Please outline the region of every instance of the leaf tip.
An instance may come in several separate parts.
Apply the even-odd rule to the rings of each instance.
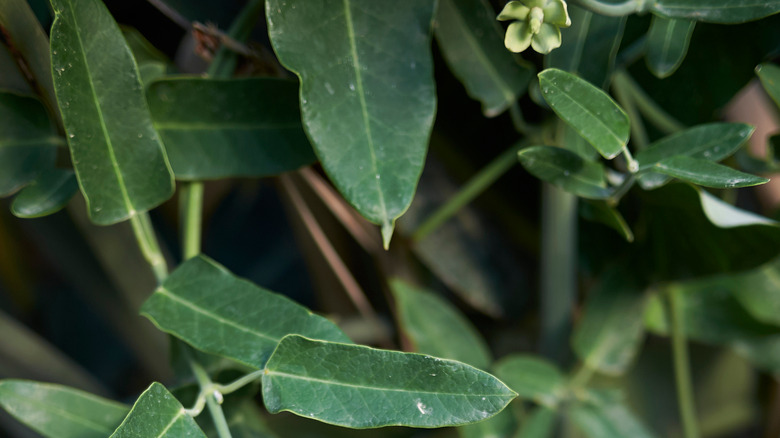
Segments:
[[[394,220],[386,222],[381,226],[381,231],[384,249],[387,250],[389,249],[389,245],[392,238],[393,233],[395,225],[395,221]]]

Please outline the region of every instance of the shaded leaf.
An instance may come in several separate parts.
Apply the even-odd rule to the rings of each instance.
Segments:
[[[649,438],[654,436],[628,409],[620,400],[612,400],[607,397],[599,397],[598,399],[583,403],[577,403],[568,410],[568,414],[579,429],[589,438]]]
[[[769,63],[763,63],[756,67],[756,72],[764,88],[769,95],[778,107],[780,107],[780,66]]]
[[[527,171],[541,180],[551,183],[569,192],[588,199],[606,199],[612,195],[612,191],[606,187],[606,180],[603,166],[597,161],[585,160],[575,153],[562,148],[547,146],[532,146],[521,150],[518,154],[520,162]]]
[[[710,22],[714,23],[729,24],[741,23],[759,19],[780,12],[780,0],[770,0],[759,2],[748,0],[658,0],[649,5],[649,10],[664,17]]]
[[[566,390],[567,379],[555,364],[547,360],[537,356],[522,354],[514,354],[504,358],[497,362],[494,368],[495,374],[511,388],[522,398],[533,400],[539,404],[553,408],[559,403],[565,394]]]
[[[628,116],[614,101],[611,97],[601,90],[588,82],[562,70],[551,68],[539,73],[539,78],[543,97],[561,119],[570,125],[607,159],[611,159],[620,154],[628,140],[630,130]]]
[[[647,37],[646,48],[646,61],[649,69],[657,78],[665,78],[674,73],[684,60],[695,25],[694,21],[675,19],[670,19],[658,16],[653,16]]]
[[[123,36],[132,53],[134,58],[139,66],[146,63],[151,62],[167,65],[171,62],[166,55],[159,50],[139,32],[136,28],[120,25]]]
[[[506,438],[510,437],[513,431],[517,429],[517,423],[510,409],[505,409],[494,416],[486,420],[463,426],[457,427],[458,435],[462,438]]]
[[[435,98],[430,49],[430,29],[435,3],[431,0],[404,0],[395,2],[391,8],[379,2],[356,2],[352,0],[307,2],[306,7],[293,8],[287,0],[268,0],[266,4],[266,13],[271,40],[280,61],[301,78],[300,100],[303,122],[324,169],[344,197],[367,219],[382,226],[386,247],[389,242],[394,222],[409,206],[422,169],[435,110]]]
[[[146,61],[138,64],[139,74],[141,81],[147,89],[153,82],[164,77],[167,71],[167,66],[161,62],[155,61]]]
[[[298,87],[295,81],[266,78],[223,80],[200,78],[174,78],[157,81],[150,85],[147,95],[155,126],[164,142],[176,179],[189,180],[211,179],[241,176],[269,176],[296,169],[316,160],[301,125],[298,103]]]
[[[457,360],[487,371],[492,361],[490,351],[478,331],[452,304],[428,291],[413,287],[395,278],[390,284],[396,303],[401,328],[415,346],[415,351],[446,359]]]
[[[551,438],[555,430],[555,421],[558,414],[553,410],[543,406],[539,406],[534,409],[527,418],[514,438]]]
[[[0,41],[0,89],[11,91],[27,95],[34,93],[32,88],[20,71],[15,59],[4,42]]]
[[[283,296],[267,291],[246,280],[235,277],[222,266],[204,256],[197,256],[180,265],[142,306],[141,312],[155,323],[161,330],[174,335],[203,351],[228,357],[255,368],[261,369],[281,338],[290,333],[299,333],[310,337],[342,342],[351,342],[336,325]]]
[[[110,438],[147,438],[151,437],[162,438],[199,437],[206,438],[206,436],[197,425],[194,420],[185,410],[179,401],[161,384],[155,382],[140,396],[127,416]]]
[[[483,113],[488,117],[493,117],[503,112],[525,92],[533,73],[531,65],[517,64],[515,56],[505,49],[503,41],[503,31],[496,21],[495,12],[487,0],[440,0],[437,7],[435,34],[443,55],[453,73],[463,84],[471,97],[481,102]]]
[[[0,385],[0,405],[17,419],[46,437],[53,438],[104,438],[112,433],[129,411],[129,407],[88,393],[65,386],[21,380],[1,380]]]
[[[619,211],[604,201],[588,201],[579,203],[580,209],[580,214],[586,219],[603,224],[615,230],[628,242],[633,242],[634,238],[633,232]]]
[[[287,411],[328,423],[355,428],[368,428],[396,425],[419,427],[437,427],[466,424],[489,418],[502,410],[517,395],[491,375],[463,363],[417,354],[375,349],[363,346],[311,340],[297,335],[289,335],[282,340],[267,363],[262,381],[264,403],[271,413]]]
[[[618,375],[625,372],[638,352],[644,336],[642,318],[647,300],[637,277],[631,274],[631,270],[623,266],[613,268],[602,274],[600,281],[590,293],[586,302],[583,316],[575,328],[572,338],[572,346],[576,354],[588,367],[609,374]]]
[[[104,225],[120,222],[160,204],[174,194],[173,177],[162,146],[153,127],[134,59],[121,32],[102,2],[95,0],[52,0],[55,18],[51,33],[52,37],[51,50],[55,89],[71,152],[72,161],[93,222]]]
[[[765,184],[769,179],[741,172],[731,168],[705,159],[695,158],[688,156],[674,156],[655,164],[654,169],[659,172],[689,182],[707,187],[720,188],[739,188]]]
[[[66,169],[53,169],[44,172],[31,184],[20,191],[11,204],[11,211],[15,216],[23,218],[32,218],[50,215],[62,209],[78,191],[78,185],[73,171]]]

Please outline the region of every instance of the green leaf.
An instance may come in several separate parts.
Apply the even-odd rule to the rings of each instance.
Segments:
[[[721,188],[737,188],[764,184],[770,180],[768,179],[738,171],[726,166],[704,159],[681,155],[669,158],[655,164],[654,169],[661,173],[686,181],[706,187]]]
[[[209,353],[225,356],[255,368],[261,369],[281,338],[290,333],[297,333],[314,338],[343,342],[351,342],[336,325],[283,296],[265,290],[244,279],[237,278],[223,267],[205,256],[199,256],[188,260],[177,268],[142,306],[141,312],[155,323],[158,328],[182,339],[196,348]]]
[[[769,63],[763,63],[756,67],[756,73],[766,91],[778,107],[780,107],[780,66]]]
[[[495,365],[494,370],[496,375],[518,394],[520,398],[533,400],[539,404],[553,408],[561,401],[566,391],[566,378],[556,365],[543,358],[531,355],[521,354],[513,354],[502,359]]]
[[[683,19],[725,24],[741,23],[759,19],[780,12],[780,0],[770,0],[758,2],[750,0],[658,0],[649,4],[649,10],[656,14],[670,18]]]
[[[119,425],[129,410],[127,406],[75,389],[59,385],[18,380],[0,380],[0,405],[14,417],[42,435],[51,438],[105,438]]]
[[[358,2],[351,0],[317,2],[294,8],[280,0],[268,0],[265,5],[270,37],[279,60],[301,78],[300,102],[304,125],[326,172],[344,197],[367,219],[382,226],[386,247],[389,242],[395,219],[405,212],[411,202],[424,161],[436,105],[430,48],[430,28],[435,4],[433,0],[398,0],[390,7],[380,2]]]
[[[353,428],[372,428],[393,425],[420,427],[439,427],[467,424],[488,418],[498,413],[517,395],[493,376],[463,363],[419,354],[374,349],[369,347],[312,340],[296,335],[289,335],[282,340],[266,365],[262,381],[264,402],[270,413],[286,411],[328,423]]]
[[[579,203],[580,209],[580,213],[585,219],[605,225],[615,230],[628,242],[633,242],[634,238],[633,232],[619,211],[604,201],[588,201]]]
[[[758,268],[744,273],[727,276],[723,282],[723,286],[729,289],[734,296],[753,317],[764,323],[780,326],[780,299],[777,292],[780,288],[780,260],[773,261]]]
[[[159,50],[139,32],[136,28],[120,25],[123,36],[132,53],[134,58],[139,66],[145,63],[152,62],[159,63],[166,65],[171,62],[166,55]]]
[[[589,438],[650,438],[654,436],[638,420],[620,400],[608,400],[606,396],[598,399],[590,402],[583,402],[577,403],[568,410],[568,414],[578,428]]]
[[[161,438],[199,437],[206,438],[206,436],[176,398],[161,384],[155,382],[140,396],[127,416],[110,438],[148,438],[152,437]]]
[[[141,81],[146,89],[148,90],[149,86],[155,81],[163,78],[167,72],[167,68],[166,64],[156,61],[146,61],[138,64],[139,74]]]
[[[488,369],[492,361],[489,349],[476,329],[452,304],[430,292],[411,286],[395,278],[390,284],[396,303],[401,328],[415,346],[415,351],[447,359],[457,360],[484,370]]]
[[[533,410],[521,427],[515,438],[551,438],[553,435],[557,413],[553,410],[544,406],[539,406]]]
[[[674,156],[683,155],[715,161],[719,161],[730,156],[740,148],[750,137],[754,130],[752,126],[740,123],[710,123],[697,126],[663,138],[655,142],[637,154],[636,159],[639,165],[639,182],[642,187],[647,190],[661,186],[670,180],[668,176],[650,171],[653,166],[663,160]]]
[[[564,71],[552,68],[539,73],[539,78],[543,97],[561,119],[570,125],[607,159],[611,159],[619,155],[627,143],[630,131],[628,115],[606,93],[584,80]]]
[[[619,46],[621,42],[626,21],[626,17],[610,17],[597,14],[570,2],[567,7],[571,18],[571,27],[561,29],[562,45],[557,49],[549,53],[544,60],[544,68],[555,68],[575,74],[589,82],[603,88],[608,82],[612,71]]]
[[[56,146],[63,141],[57,136],[44,108],[37,99],[23,96],[8,92],[0,92],[0,128],[0,197],[8,196],[35,179],[42,170],[53,167],[56,156]]]
[[[625,372],[635,357],[641,345],[644,335],[642,319],[647,300],[639,284],[640,280],[626,266],[610,269],[601,275],[601,280],[590,293],[585,305],[584,315],[579,322],[572,337],[572,346],[576,354],[588,367],[607,374],[618,375]]]
[[[302,128],[298,103],[298,87],[295,81],[265,78],[225,80],[198,78],[176,78],[157,81],[150,85],[147,95],[155,126],[163,140],[173,169],[177,179],[190,180],[213,179],[241,176],[269,176],[296,169],[316,161]]]
[[[513,414],[510,409],[505,409],[494,416],[487,420],[463,426],[457,427],[458,435],[462,438],[506,438],[510,437],[513,431],[517,429],[517,422]]]
[[[62,209],[78,191],[78,185],[73,171],[66,169],[58,169],[54,168],[43,172],[31,185],[22,189],[20,193],[15,197],[11,206],[11,211],[15,216],[23,218],[35,218],[50,215]]]
[[[606,199],[612,195],[612,191],[606,187],[606,180],[603,166],[598,162],[583,159],[577,154],[566,149],[548,146],[532,146],[521,150],[518,154],[520,162],[527,171],[541,180],[551,183],[569,192],[588,199]]]
[[[17,64],[7,45],[0,40],[0,89],[11,91],[26,95],[34,94],[33,89],[22,74]]]
[[[485,0],[440,0],[437,7],[435,34],[438,44],[446,61],[456,77],[462,82],[471,97],[481,102],[483,112],[486,117],[493,117],[501,113],[525,93],[533,73],[531,65],[517,64],[515,56],[505,49],[503,42],[503,31],[496,21],[493,7]]]
[[[778,226],[780,223],[749,211],[743,210],[725,202],[702,189],[697,189],[700,196],[702,210],[711,223],[721,228],[730,228],[754,225],[763,225]]]
[[[56,96],[69,142],[73,164],[93,222],[104,225],[120,222],[160,204],[174,194],[173,177],[161,143],[153,127],[134,59],[121,32],[106,8],[99,0],[51,0],[56,15],[52,30],[51,55]]]
[[[695,25],[694,21],[675,19],[670,19],[658,16],[653,16],[646,43],[646,61],[649,69],[657,78],[665,78],[674,73],[684,60]]]

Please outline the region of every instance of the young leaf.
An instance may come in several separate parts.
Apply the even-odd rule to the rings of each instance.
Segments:
[[[600,282],[591,292],[586,303],[584,315],[575,329],[572,339],[572,346],[576,354],[588,367],[609,374],[618,375],[624,373],[636,355],[644,336],[642,318],[647,300],[635,277],[629,274],[630,270],[623,267],[613,269],[604,273]]]
[[[147,96],[155,126],[163,140],[176,178],[182,180],[196,180],[243,176],[265,176],[278,174],[310,164],[316,160],[301,125],[298,103],[298,86],[295,81],[266,78],[223,80],[199,78],[176,78],[157,81],[150,85]]]
[[[599,397],[595,400],[577,403],[568,410],[568,415],[587,438],[651,438],[654,436],[638,420],[620,400],[609,400],[605,397]]]
[[[463,84],[471,97],[481,102],[483,112],[486,117],[493,117],[503,112],[525,92],[533,73],[531,66],[518,64],[514,56],[504,47],[502,31],[495,18],[495,12],[486,0],[441,0],[437,5],[435,35],[442,53],[450,68]]]
[[[705,159],[695,158],[688,156],[675,156],[656,163],[654,169],[658,172],[686,181],[706,187],[721,188],[738,188],[764,184],[770,180],[765,178],[738,171],[731,168]]]
[[[342,342],[351,342],[336,325],[283,296],[267,291],[246,280],[235,277],[222,266],[204,256],[199,256],[188,260],[177,268],[142,306],[141,312],[155,323],[158,328],[182,339],[196,348],[209,353],[225,356],[260,370],[281,338],[290,333],[297,333],[314,338]]]
[[[32,218],[50,215],[62,209],[78,191],[78,185],[73,171],[66,169],[59,169],[53,168],[44,172],[30,185],[22,189],[20,193],[15,197],[11,206],[11,211],[15,216],[23,218]]]
[[[612,191],[606,187],[604,171],[603,167],[599,162],[586,160],[575,153],[562,148],[547,146],[533,146],[521,150],[518,154],[520,162],[527,171],[541,180],[551,183],[569,192],[588,199],[606,199],[612,195]]]
[[[14,417],[47,438],[105,438],[119,425],[129,410],[127,406],[78,390],[60,385],[18,380],[0,380],[0,405]]]
[[[769,63],[763,63],[756,67],[756,72],[763,86],[766,91],[776,104],[780,108],[780,66]]]
[[[51,33],[51,53],[55,91],[70,147],[73,164],[93,222],[104,225],[120,222],[160,204],[174,194],[173,177],[162,145],[152,124],[134,59],[121,32],[106,8],[99,0],[52,0],[55,18]]]
[[[538,74],[543,97],[561,119],[570,125],[607,159],[611,159],[619,155],[627,143],[630,131],[629,120],[625,112],[616,104],[612,98],[603,91],[584,80],[558,69],[550,68]]]
[[[37,99],[6,92],[0,92],[0,159],[0,197],[8,196],[33,180],[43,170],[54,166],[56,155],[56,146],[63,141],[57,136],[44,108]]]
[[[484,370],[488,369],[492,361],[489,349],[477,331],[465,317],[453,306],[443,299],[427,291],[415,288],[395,278],[390,284],[396,302],[401,328],[415,346],[415,351],[447,359],[457,360]]]
[[[268,0],[265,5],[270,37],[279,60],[301,79],[300,103],[304,125],[326,172],[342,194],[364,217],[381,226],[386,247],[389,243],[395,221],[409,206],[422,169],[435,110],[435,98],[430,47],[430,29],[435,4],[433,0],[398,0],[390,7],[380,2],[366,2],[351,0],[329,0],[292,7],[284,0]]]
[[[647,37],[646,48],[646,61],[649,70],[658,78],[665,78],[673,74],[682,63],[687,52],[690,40],[696,22],[679,19],[670,19],[658,16],[653,16]]]
[[[529,355],[514,354],[500,360],[495,366],[495,373],[500,378],[522,398],[533,400],[539,404],[550,407],[554,407],[560,402],[565,391],[566,379],[556,365],[540,357]]]
[[[394,425],[418,427],[439,427],[467,424],[488,418],[499,412],[517,395],[493,376],[463,363],[417,354],[375,349],[363,346],[312,340],[296,335],[289,335],[282,340],[266,365],[262,381],[264,402],[270,413],[287,411],[328,423],[353,428],[371,428]]]
[[[780,12],[780,0],[770,0],[758,2],[750,0],[658,0],[647,5],[653,13],[670,18],[683,19],[725,24],[735,24],[759,19]]]
[[[176,398],[161,384],[155,382],[140,396],[127,416],[110,438],[178,438],[183,437],[206,438],[206,436]]]

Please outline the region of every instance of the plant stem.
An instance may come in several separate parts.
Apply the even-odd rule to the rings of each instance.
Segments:
[[[202,210],[204,186],[202,182],[190,181],[181,183],[180,202],[180,208],[182,220],[183,259],[187,260],[198,255],[201,251],[202,215]]]
[[[679,407],[685,438],[698,438],[699,434],[695,411],[692,382],[690,372],[686,338],[683,319],[680,310],[676,290],[668,287],[666,294],[669,308],[673,353],[673,358]]]
[[[596,0],[578,0],[579,4],[592,11],[602,15],[619,17],[635,13],[643,12],[645,9],[645,2],[642,0],[629,0],[623,3],[618,4],[606,3]]]
[[[616,98],[620,104],[626,111],[629,117],[631,132],[631,138],[635,146],[640,150],[646,148],[649,142],[646,130],[631,93],[628,88],[629,87],[626,83],[626,75],[619,75],[615,74],[612,83]]]
[[[229,394],[261,378],[265,371],[266,370],[259,370],[248,374],[228,384],[224,385],[216,384],[215,387],[222,395]]]
[[[238,16],[233,22],[227,33],[227,37],[238,42],[244,42],[249,36],[255,24],[263,12],[264,0],[250,0],[242,10]],[[227,46],[223,40],[223,43],[215,55],[213,60],[206,74],[211,77],[222,78],[228,78],[232,76],[235,70],[238,59],[237,54]]]
[[[595,370],[586,363],[582,363],[579,369],[574,374],[571,378],[569,383],[569,387],[574,391],[585,387],[593,375]]]
[[[614,74],[614,80],[621,83],[625,90],[640,112],[644,115],[646,119],[660,130],[667,134],[671,134],[686,129],[685,125],[680,122],[670,115],[646,94],[624,69],[617,69]]]
[[[412,240],[416,242],[423,239],[449,219],[463,207],[483,192],[494,182],[518,162],[517,153],[520,149],[520,145],[516,145],[503,153],[482,169],[466,183],[462,189],[437,210],[416,229],[412,235]]]
[[[167,264],[161,251],[148,214],[146,211],[132,216],[130,220],[134,234],[143,255],[151,267],[159,284],[161,284],[168,274]]]
[[[202,395],[205,395],[206,405],[208,409],[217,430],[217,435],[221,438],[233,438],[226,421],[224,414],[220,405],[222,396],[201,365],[191,358],[187,352],[190,366],[201,388]]]

